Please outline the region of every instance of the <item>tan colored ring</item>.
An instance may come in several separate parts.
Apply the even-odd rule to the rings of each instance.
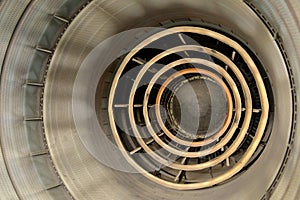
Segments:
[[[236,111],[236,115],[234,119],[231,127],[228,132],[222,140],[214,146],[205,150],[196,152],[183,152],[179,150],[173,148],[167,144],[162,141],[156,134],[151,125],[148,115],[148,108],[147,104],[149,96],[151,89],[156,81],[160,76],[160,74],[167,71],[175,66],[188,63],[199,63],[209,67],[217,71],[224,77],[228,80],[230,85],[233,86],[234,82],[224,69],[212,62],[203,59],[193,58],[186,58],[184,59],[178,60],[165,66],[165,67],[159,71],[162,72],[154,75],[149,84],[145,93],[143,107],[143,114],[145,118],[145,122],[148,129],[155,142],[159,144],[163,148],[173,154],[184,157],[189,157],[193,158],[205,156],[213,153],[222,148],[224,144],[228,143],[238,127],[239,122],[241,114],[241,105],[237,105]],[[233,145],[230,146],[228,150],[218,157],[207,162],[211,164],[214,163],[219,163],[226,159],[230,154],[228,156],[228,152],[234,152],[242,141],[247,132],[249,126],[252,113],[252,106],[251,95],[248,87],[244,78],[235,65],[233,67],[232,63],[229,67],[232,67],[236,70],[237,76],[243,84],[242,83],[243,90],[245,94],[246,103],[246,110],[245,119],[242,127],[241,132],[235,141]],[[131,119],[131,124],[133,131],[137,138],[137,140],[143,149],[152,157],[159,162],[162,161],[160,157],[152,152],[150,148],[145,144],[137,130],[135,125]],[[130,94],[129,101],[129,115],[133,120],[134,114],[132,105],[134,96]],[[198,168],[202,168],[202,164],[185,166],[187,165],[179,165],[182,167],[197,170],[196,165]],[[137,84],[134,84],[131,91],[133,92],[136,90]],[[235,93],[239,93],[238,92],[237,88],[232,88]],[[174,168],[171,166],[178,166],[174,163],[168,167]],[[167,163],[164,159],[163,164]],[[181,47],[175,47],[176,49]],[[157,59],[155,56],[153,59]],[[240,104],[240,101],[236,102]],[[160,57],[161,55],[156,56]],[[236,98],[240,98],[239,96]]]
[[[267,122],[269,109],[269,105],[266,90],[265,90],[262,78],[255,64],[251,58],[245,50],[238,43],[227,37],[223,35],[213,31],[207,29],[195,27],[190,27],[187,26],[183,27],[177,27],[166,30],[153,35],[145,40],[134,48],[125,58],[115,76],[115,78],[112,84],[111,91],[109,98],[108,106],[109,118],[114,137],[116,142],[124,156],[130,164],[143,174],[144,176],[157,183],[165,186],[171,188],[181,190],[189,190],[203,188],[212,186],[230,178],[240,171],[245,165],[249,160],[256,149],[263,135],[265,127]],[[246,62],[254,77],[259,90],[259,94],[261,101],[261,118],[256,134],[254,138],[255,142],[252,142],[245,154],[242,157],[230,170],[223,174],[204,182],[195,183],[191,184],[181,184],[169,182],[164,180],[149,173],[133,160],[124,147],[118,133],[114,119],[113,108],[113,103],[115,92],[116,87],[119,79],[124,69],[131,58],[141,49],[145,46],[158,39],[167,35],[181,32],[190,32],[209,36],[214,38],[230,46],[238,52]]]
[[[230,124],[232,118],[233,106],[232,99],[230,91],[227,86],[222,80],[220,77],[209,71],[195,68],[189,68],[191,69],[186,69],[178,72],[173,75],[166,80],[162,85],[157,95],[156,102],[156,106],[155,108],[156,112],[157,120],[160,126],[164,132],[169,138],[178,143],[187,146],[193,147],[197,147],[208,144],[214,141],[215,141],[224,134]],[[190,73],[198,73],[206,75],[211,78],[219,84],[223,89],[226,95],[227,101],[227,115],[225,120],[221,129],[217,131],[214,135],[202,141],[198,142],[191,142],[183,140],[175,136],[168,130],[163,121],[161,115],[159,107],[161,99],[161,97],[165,89],[170,83],[174,79],[178,77]]]

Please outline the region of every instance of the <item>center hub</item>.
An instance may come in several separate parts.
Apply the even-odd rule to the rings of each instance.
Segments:
[[[226,95],[224,91],[221,86],[217,84],[214,80],[204,76],[197,75],[183,81],[176,87],[169,103],[169,107],[168,114],[170,119],[169,121],[172,127],[180,132],[185,137],[191,139],[203,139],[211,136],[221,129],[225,122],[227,115],[228,107],[227,102]]]

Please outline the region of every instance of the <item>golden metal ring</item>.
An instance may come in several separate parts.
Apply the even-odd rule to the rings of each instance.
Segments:
[[[110,124],[112,129],[115,140],[120,149],[123,153],[124,157],[128,160],[128,162],[145,176],[155,182],[170,188],[181,190],[186,190],[197,189],[211,186],[219,183],[230,178],[235,174],[241,170],[246,164],[251,157],[258,145],[262,137],[267,122],[268,116],[269,107],[268,100],[266,92],[262,78],[255,64],[251,58],[245,50],[238,43],[227,37],[223,35],[213,31],[207,29],[195,27],[176,27],[158,33],[148,38],[134,48],[125,58],[115,76],[115,78],[112,84],[111,91],[109,98],[109,104],[108,108]],[[259,95],[261,100],[261,119],[258,126],[256,134],[251,144],[245,153],[242,157],[230,170],[225,173],[218,176],[207,181],[197,183],[187,184],[183,184],[173,183],[159,178],[149,173],[133,160],[126,150],[121,141],[117,131],[114,119],[113,106],[113,101],[117,84],[123,70],[126,66],[130,59],[141,49],[145,46],[158,39],[167,35],[181,32],[190,32],[208,36],[216,39],[228,45],[240,54],[245,61],[253,75],[259,91]],[[220,56],[220,54],[216,54],[216,58]]]
[[[161,147],[174,154],[184,157],[189,157],[193,158],[205,156],[209,154],[213,153],[222,148],[231,138],[235,131],[238,126],[241,114],[241,108],[238,104],[236,110],[236,115],[233,121],[231,128],[225,136],[221,141],[211,148],[206,149],[202,151],[196,152],[183,152],[178,150],[171,147],[167,144],[162,141],[156,134],[151,125],[148,115],[148,108],[147,104],[149,95],[153,86],[156,81],[160,76],[160,72],[151,79],[145,93],[143,107],[143,114],[145,118],[145,122],[150,134],[153,138]],[[228,156],[228,152],[232,153],[236,150],[246,134],[250,121],[252,113],[252,106],[251,95],[248,87],[244,78],[236,67],[236,72],[239,79],[243,82],[242,86],[246,97],[245,98],[246,110],[245,119],[239,135],[236,139],[233,145],[230,146],[230,148],[218,157],[206,163],[215,163],[214,165],[221,162],[227,158],[230,154]],[[167,71],[175,66],[188,63],[199,63],[209,67],[217,71],[224,77],[229,80],[230,80],[229,84],[234,86],[234,82],[224,69],[216,64],[209,61],[203,59],[193,58],[187,58],[178,60],[165,66],[161,71],[162,73]],[[137,137],[137,140],[144,150],[154,159],[160,162],[162,158],[152,152],[152,151],[145,143],[138,132],[136,126],[131,119],[131,125],[134,133]],[[129,108],[128,106],[129,116],[134,120],[133,105],[133,97],[134,96],[130,95],[129,100]],[[196,170],[203,169],[202,164],[190,165],[188,166],[179,164],[180,167],[188,168],[185,170]],[[131,91],[133,92],[136,90],[137,84],[134,83]],[[172,163],[169,167],[173,168],[173,166],[177,168],[177,163]],[[164,164],[169,162],[163,161]],[[157,59],[155,56],[153,59]],[[160,57],[161,55],[156,56]]]
[[[186,69],[178,72],[173,75],[166,80],[162,85],[157,95],[156,102],[156,106],[155,108],[156,112],[157,120],[160,126],[166,135],[172,140],[180,144],[187,146],[194,147],[198,147],[212,142],[217,140],[227,129],[230,124],[232,118],[233,106],[232,99],[230,91],[227,86],[222,80],[220,77],[209,71],[201,69],[193,68],[189,68],[191,69]],[[198,73],[203,74],[211,78],[215,81],[222,87],[225,92],[227,100],[227,116],[225,120],[221,129],[217,131],[214,135],[202,141],[196,142],[192,142],[183,140],[175,136],[168,130],[163,121],[161,115],[159,108],[161,97],[165,89],[169,84],[172,80],[178,77],[190,73]]]

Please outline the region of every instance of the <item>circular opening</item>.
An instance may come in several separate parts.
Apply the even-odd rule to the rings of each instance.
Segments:
[[[134,193],[144,188],[143,197],[144,198],[154,199],[148,194],[154,194],[152,190],[155,188],[161,190],[155,193],[157,197],[167,191],[170,199],[182,194],[182,198],[192,198],[200,194],[205,198],[209,198],[209,195],[204,195],[216,191],[216,195],[226,195],[233,188],[246,183],[247,187],[241,187],[239,191],[235,195],[237,196],[247,191],[247,188],[253,188],[252,185],[257,186],[255,190],[256,198],[258,198],[258,193],[263,192],[269,187],[271,191],[275,186],[270,184],[274,178],[274,183],[278,183],[284,168],[286,170],[286,161],[289,157],[290,147],[293,140],[293,127],[294,119],[290,119],[297,110],[293,103],[296,102],[294,94],[296,91],[294,87],[292,71],[288,72],[291,69],[283,47],[281,39],[285,33],[279,33],[271,27],[269,27],[271,34],[268,34],[268,30],[259,19],[251,11],[245,4],[245,2],[234,2],[218,3],[222,1],[211,1],[208,3],[205,1],[194,1],[196,6],[189,6],[189,2],[180,5],[173,2],[165,2],[160,6],[154,6],[153,2],[144,0],[142,4],[137,3],[129,4],[127,8],[117,13],[116,18],[122,19],[117,23],[113,23],[118,20],[110,20],[111,16],[105,15],[94,7],[103,7],[103,13],[107,10],[108,5],[100,4],[96,1],[86,8],[81,8],[78,12],[68,13],[57,11],[56,15],[47,17],[55,17],[53,23],[46,23],[42,26],[36,27],[42,31],[32,28],[27,30],[33,30],[34,34],[19,34],[13,39],[19,41],[28,39],[25,35],[33,35],[38,34],[35,40],[31,40],[29,45],[25,46],[25,51],[22,47],[14,48],[15,44],[27,44],[27,42],[17,42],[10,45],[12,51],[8,52],[7,61],[7,66],[13,61],[23,64],[13,66],[23,67],[21,71],[24,72],[28,70],[28,76],[23,76],[24,74],[8,66],[3,77],[19,77],[21,74],[21,79],[28,78],[26,82],[22,81],[13,82],[21,85],[17,87],[9,83],[8,85],[13,87],[3,87],[5,95],[2,96],[17,102],[11,105],[20,105],[19,97],[13,97],[13,94],[26,94],[26,98],[21,97],[24,102],[25,113],[23,113],[25,117],[37,117],[41,115],[41,120],[45,120],[41,123],[42,128],[36,127],[31,127],[38,122],[26,122],[26,128],[29,124],[30,131],[26,132],[30,141],[30,149],[33,154],[38,153],[36,148],[45,143],[46,150],[49,150],[50,158],[57,169],[57,175],[59,175],[72,194],[81,196],[81,193],[89,194],[90,197],[98,197],[102,191],[91,189],[91,185],[100,185],[105,180],[111,180],[108,185],[117,187],[104,188],[103,190],[108,191],[107,194],[111,194],[111,188],[117,188],[123,190],[134,196]],[[76,103],[76,98],[71,97],[71,92],[73,84],[78,82],[73,79],[78,76],[88,73],[93,73],[103,66],[98,66],[100,63],[111,55],[110,51],[113,52],[117,51],[114,45],[109,45],[108,50],[102,54],[98,54],[100,58],[98,63],[93,64],[93,69],[85,70],[80,65],[80,63],[85,63],[85,58],[93,47],[110,35],[114,35],[122,29],[121,27],[129,25],[128,21],[134,22],[141,21],[141,26],[146,26],[145,21],[151,21],[156,23],[165,19],[179,19],[186,20],[185,23],[178,23],[175,25],[188,25],[195,26],[196,19],[203,22],[200,26],[215,31],[228,37],[239,43],[255,61],[262,77],[268,79],[260,65],[256,58],[257,54],[262,59],[272,83],[272,87],[275,91],[276,111],[274,118],[274,126],[272,132],[273,135],[259,160],[253,166],[251,165],[260,154],[265,144],[268,140],[268,132],[266,131],[257,149],[251,159],[240,172],[236,173],[236,175],[240,174],[250,166],[252,170],[249,170],[240,177],[225,185],[207,190],[191,192],[184,192],[167,190],[166,188],[156,187],[150,181],[146,181],[138,175],[140,179],[136,179],[130,174],[120,175],[117,169],[110,173],[110,169],[107,170],[102,167],[104,162],[99,159],[99,154],[107,154],[110,160],[118,160],[110,154],[114,151],[102,151],[105,147],[99,150],[96,146],[103,146],[93,141],[102,140],[98,136],[102,133],[94,128],[89,122],[94,121],[97,125],[97,119],[94,115],[93,118],[84,118],[84,123],[91,128],[87,132],[89,136],[85,136],[81,129],[74,126],[73,121],[79,122],[76,119],[77,115],[84,115],[86,111],[94,110],[94,87],[102,74],[94,78],[90,78],[90,83],[78,81],[80,82],[74,86],[73,91],[79,93],[80,105],[75,103],[71,109],[71,101]],[[206,181],[198,177],[200,173],[202,177],[208,176],[215,177],[228,171],[227,168],[233,167],[235,161],[237,161],[244,155],[256,134],[257,125],[260,121],[261,116],[260,101],[255,98],[253,102],[253,113],[249,127],[245,137],[238,149],[229,157],[223,161],[221,165],[215,166],[192,172],[183,170],[181,174],[179,170],[175,170],[158,164],[150,157],[136,140],[133,133],[125,138],[122,134],[130,134],[118,129],[118,132],[126,149],[131,155],[136,163],[144,168],[153,165],[159,166],[154,170],[148,170],[148,174],[152,174],[161,179],[169,181],[170,183],[185,184],[190,184]],[[180,113],[177,114],[178,121],[167,119],[163,121],[168,130],[182,141],[171,139],[162,131],[158,136],[169,146],[174,146],[183,152],[199,152],[215,145],[224,139],[229,130],[229,128],[222,134],[212,134],[211,137],[191,139],[196,134],[190,135],[178,134],[176,128],[171,122],[181,124]],[[208,47],[222,53],[232,60],[239,68],[247,82],[251,93],[251,97],[259,96],[255,85],[250,84],[254,82],[251,76],[251,72],[243,67],[244,63],[239,60],[239,54],[234,55],[236,59],[232,59],[234,50],[226,45],[209,40],[202,35],[198,35],[200,46]],[[113,80],[115,75],[115,71],[111,70],[108,76],[103,77],[104,81],[106,85],[100,89],[100,98],[97,97],[96,104],[100,113],[98,117],[101,121],[101,128],[106,128],[107,137],[113,140],[107,115],[107,111],[108,107],[107,102],[109,94],[110,84]],[[228,146],[234,144],[234,139],[239,136],[240,132],[238,129],[231,137],[232,139],[226,143],[222,142],[224,147],[214,153],[200,157],[200,162],[195,158],[189,157],[185,159],[184,155],[178,158],[178,164],[181,160],[184,164],[191,165],[199,163],[204,163],[215,158],[227,150]],[[139,127],[140,134],[147,130],[142,102],[138,100],[137,95],[135,95],[135,99],[139,104],[134,104],[134,118],[135,122]],[[161,131],[161,125],[156,122],[157,118],[155,110],[155,91],[153,97],[149,99],[148,110],[150,121],[157,132]],[[232,90],[232,86],[228,84],[228,80],[222,79],[229,89],[232,100],[228,97],[226,99],[233,104],[233,111],[227,111],[228,115],[232,114],[233,116],[229,123],[234,123],[236,110],[237,107],[234,94]],[[238,85],[237,78],[234,73],[228,69],[228,73],[234,80],[237,83],[238,91],[241,97],[241,121],[245,116],[245,102],[241,85]],[[128,102],[123,101],[117,109],[125,111],[116,111],[115,113],[121,112],[123,114],[116,120],[122,121],[118,125],[123,128],[122,119],[125,119],[124,124],[129,122],[126,120],[128,113]],[[144,140],[155,152],[160,149],[164,150],[149,134],[145,135]],[[5,134],[7,142],[17,137],[7,137],[15,134],[23,138],[24,134],[20,134],[24,129],[9,129],[10,125],[8,124],[4,126],[9,130],[14,130],[9,134]],[[230,33],[231,29],[246,41],[255,49],[256,55],[250,53],[248,44],[244,44],[232,34]],[[153,57],[140,55],[148,54],[144,52],[134,56],[136,58],[140,58],[146,63]],[[271,109],[272,109],[271,96],[269,90],[268,81],[263,80],[267,91]],[[77,190],[79,182],[73,184],[69,184],[69,180],[81,180],[87,184],[80,184],[80,190]],[[74,9],[80,9],[78,5],[74,8],[74,1],[69,1],[73,3],[73,7],[66,10],[65,8],[71,6],[63,6],[62,9],[68,12]],[[260,184],[258,187],[252,178],[254,174],[260,177]],[[27,51],[27,46],[38,47],[42,49],[35,51]],[[263,20],[266,26],[270,26],[270,23],[262,16],[260,11],[257,12]],[[175,35],[171,40],[182,44],[180,37]],[[204,23],[205,21],[220,25],[219,29]],[[13,56],[18,54],[19,52],[27,52],[28,56],[23,57]],[[26,27],[26,23],[30,27],[38,23],[25,22],[19,25]],[[36,134],[46,138],[39,140],[31,140]],[[139,41],[132,41],[133,46],[137,45],[148,37],[144,37]],[[200,55],[196,56],[192,50],[186,52],[194,58],[199,58]],[[170,110],[171,104],[169,103],[167,107],[159,106],[163,115],[164,108]],[[9,115],[11,109],[7,106],[3,106],[7,111],[7,118],[12,119]],[[147,154],[144,160],[139,161],[140,156],[133,152],[141,154]],[[14,162],[8,162],[8,167],[13,173],[15,169],[9,166],[14,166]],[[118,3],[109,6],[118,10],[120,6],[119,1]],[[215,62],[225,69],[227,68],[222,63],[218,63],[218,59],[213,58]],[[144,96],[143,89],[137,89],[136,93]],[[144,35],[151,35],[148,31],[136,36],[140,38]],[[14,142],[3,143],[9,149]],[[44,167],[36,170],[41,174],[45,173]],[[193,36],[188,32],[180,32],[181,36],[188,35]],[[81,105],[84,103],[92,106],[87,109]],[[77,46],[81,42],[84,48],[73,48]],[[39,113],[32,113],[40,105]],[[17,118],[22,115],[23,110],[20,106],[20,115],[16,115]],[[43,160],[45,156],[36,156],[34,160],[38,158]],[[254,26],[256,30],[250,31],[249,26]],[[83,168],[87,170],[81,170],[82,173],[77,173],[79,168]],[[272,126],[267,125],[267,129],[271,132]],[[268,159],[270,154],[274,155],[274,159]],[[272,125],[272,110],[269,119]],[[115,69],[119,69],[120,63],[115,65]],[[84,140],[90,136],[92,142]],[[35,84],[31,81],[36,81],[44,84]],[[124,49],[130,49],[128,45],[124,45]],[[121,178],[126,183],[122,187]],[[40,17],[33,16],[34,12],[31,12],[33,19]],[[121,40],[115,40],[111,44],[117,43]],[[93,162],[93,158],[98,159],[99,162]],[[88,32],[93,34],[86,35],[86,30],[90,30]],[[64,56],[59,56],[62,52],[66,52]],[[125,90],[131,90],[131,84]],[[197,40],[197,34],[195,34],[193,39]],[[124,196],[122,192],[118,193],[119,196]],[[167,24],[175,24],[168,20]],[[237,18],[239,18],[239,23],[235,23]],[[69,112],[62,112],[65,108]],[[165,182],[161,185],[169,186]],[[212,140],[216,143],[207,143]],[[150,6],[145,6],[148,1]],[[4,85],[8,80],[3,80]],[[139,181],[144,182],[144,184],[139,184]],[[16,60],[9,58],[21,58]],[[33,85],[27,84],[27,82],[33,83]],[[17,92],[21,88],[23,92]],[[48,176],[52,176],[52,170]],[[136,187],[130,187],[136,183]],[[267,195],[272,194],[268,190]],[[128,129],[132,128],[129,123]],[[149,13],[147,17],[143,14]],[[289,36],[284,38],[290,40]],[[162,99],[161,104],[166,101]],[[6,151],[5,155],[10,157]],[[23,189],[19,186],[21,193]],[[228,32],[223,28],[227,27]],[[43,89],[36,89],[37,86]],[[73,138],[67,141],[66,138]],[[202,146],[198,147],[201,141]],[[151,17],[155,15],[155,20]],[[45,42],[45,38],[50,39]],[[183,39],[187,42],[187,37]],[[31,55],[33,59],[28,59]],[[11,110],[16,110],[15,106]],[[281,116],[285,116],[283,121]],[[87,150],[92,155],[87,154]],[[105,178],[103,178],[102,174],[105,174]],[[92,135],[93,130],[96,134]],[[78,13],[83,10],[79,16]],[[40,50],[46,50],[42,53]],[[170,61],[165,63],[170,63],[174,60]],[[170,155],[176,158],[174,154]],[[122,15],[126,13],[130,15]],[[151,51],[147,48],[147,52]],[[85,76],[87,80],[89,76]],[[133,75],[132,79],[136,79]],[[69,155],[73,153],[73,157]],[[182,145],[177,145],[186,142]],[[75,157],[74,152],[77,152]],[[93,174],[93,177],[88,175]],[[102,22],[109,22],[104,24]],[[278,65],[280,67],[273,67]],[[66,70],[68,75],[66,77]],[[176,95],[174,99],[176,102]],[[282,139],[277,140],[278,137]],[[175,189],[182,189],[177,187]],[[58,6],[53,4],[54,7]],[[24,93],[23,89],[27,92]],[[37,22],[41,21],[37,19]],[[282,50],[281,54],[279,50]],[[280,170],[278,170],[281,164]]]
[[[175,89],[173,94],[170,98],[169,106],[170,110],[167,110],[170,120],[172,127],[173,127],[183,133],[185,137],[193,139],[203,139],[211,136],[220,130],[224,125],[225,121],[227,117],[228,105],[225,93],[221,86],[219,85],[213,80],[207,77],[196,75],[182,81],[181,81]]]

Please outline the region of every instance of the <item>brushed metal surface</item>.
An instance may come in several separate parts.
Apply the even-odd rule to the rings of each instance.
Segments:
[[[191,3],[193,7],[202,8],[201,17],[208,20],[219,22],[225,26],[244,34],[240,36],[247,39],[258,54],[269,71],[274,88],[279,88],[275,95],[277,102],[286,102],[281,106],[277,108],[279,113],[286,118],[285,123],[276,116],[276,131],[270,139],[278,145],[267,145],[266,152],[244,175],[229,183],[209,190],[193,191],[188,193],[184,192],[180,193],[163,188],[156,188],[156,193],[151,192],[154,186],[139,176],[130,177],[124,174],[123,177],[117,173],[110,174],[106,173],[100,174],[103,170],[92,157],[89,156],[80,142],[72,119],[72,115],[76,115],[76,110],[71,110],[71,90],[77,89],[72,87],[72,83],[79,74],[77,70],[82,62],[82,58],[72,56],[71,59],[64,59],[64,55],[74,55],[74,51],[77,51],[76,55],[80,55],[83,57],[89,53],[96,39],[101,43],[100,34],[105,38],[114,33],[113,30],[117,30],[118,22],[109,17],[101,16],[102,21],[99,21],[99,12],[93,13],[87,11],[87,15],[81,13],[80,21],[89,21],[95,31],[98,37],[90,40],[90,42],[86,45],[90,48],[80,49],[75,41],[80,41],[84,38],[88,37],[90,34],[84,31],[78,31],[78,26],[69,28],[67,33],[56,50],[56,54],[51,64],[50,77],[56,78],[48,81],[46,87],[46,106],[45,110],[46,116],[46,130],[48,130],[48,137],[53,157],[61,173],[80,181],[69,183],[68,187],[76,198],[84,198],[81,193],[84,191],[94,198],[102,193],[105,187],[112,187],[117,188],[117,193],[114,194],[113,198],[122,197],[130,198],[131,193],[135,194],[135,190],[146,199],[159,198],[160,194],[167,193],[166,198],[195,198],[195,194],[201,195],[204,199],[211,198],[212,191],[215,198],[227,197],[233,199],[239,199],[241,194],[247,199],[258,199],[262,197],[268,186],[273,179],[279,167],[278,165],[283,158],[282,152],[285,147],[284,140],[288,141],[288,134],[284,131],[289,129],[290,111],[290,88],[283,83],[287,81],[282,74],[286,74],[285,69],[279,68],[275,70],[269,70],[268,69],[279,64],[284,65],[283,61],[280,57],[280,53],[273,39],[263,24],[247,6],[242,2],[231,1],[223,2],[218,1],[210,4],[203,1],[198,1],[196,7],[194,2],[186,1],[188,7]],[[87,86],[82,85],[80,89],[88,92],[96,89],[91,80]],[[126,184],[120,180],[125,180],[135,182],[139,181],[142,184],[133,188],[128,184]],[[99,190],[89,190],[104,180],[108,182]],[[56,102],[50,99],[60,98],[58,97],[63,95],[65,102]],[[71,157],[67,155],[75,146],[77,154]],[[80,30],[87,29],[88,24],[82,24]],[[280,143],[274,136],[282,134]],[[253,178],[254,174],[262,179],[258,182]],[[238,188],[238,192],[233,194],[230,188]],[[69,162],[71,167],[64,166],[66,158]],[[88,101],[85,97],[90,95],[82,95],[82,101]],[[265,42],[264,46],[256,39],[259,38]],[[95,71],[86,69],[85,72],[95,73]],[[61,113],[60,111],[66,108],[68,112]],[[112,32],[108,32],[107,26],[117,28],[109,28]],[[212,15],[217,16],[212,19],[207,17]],[[91,149],[97,149],[97,146],[90,146]],[[91,128],[91,135],[96,135]],[[267,159],[276,154],[272,160]],[[268,160],[268,163],[263,162],[264,158]],[[98,7],[91,4],[92,9]],[[103,25],[104,20],[110,22]],[[69,73],[63,73],[67,68]],[[72,136],[72,139],[68,140],[65,139]],[[107,181],[109,176],[114,177]],[[249,29],[249,27],[255,27],[255,29]],[[78,171],[84,167],[85,170]],[[149,1],[143,3],[147,5]],[[222,9],[222,13],[217,12]],[[270,54],[270,50],[275,51]],[[61,80],[65,84],[60,84]],[[84,108],[79,110],[84,112]],[[89,162],[81,163],[87,161],[89,157]],[[244,14],[238,14],[239,11]],[[245,16],[242,19],[240,15]],[[222,18],[218,15],[222,14]],[[89,174],[93,174],[92,178]],[[282,82],[274,81],[281,80]]]
[[[66,7],[59,11],[67,0],[34,0],[28,8],[30,0],[1,0],[0,5],[0,28],[1,95],[0,99],[1,119],[0,178],[0,199],[69,199],[73,196],[76,199],[197,199],[232,199],[259,199],[263,196],[278,172],[288,142],[292,109],[292,96],[286,68],[280,67],[285,65],[275,41],[259,18],[243,1],[230,0],[220,1],[167,0],[163,1],[155,0],[114,0],[95,0],[82,10],[67,29],[55,49],[51,49],[55,44],[46,47],[47,39],[43,38],[46,28],[51,24],[55,14],[68,20],[72,13]],[[96,90],[96,82],[88,80],[89,74],[83,75],[79,67],[100,42],[119,32],[125,27],[153,20],[166,19],[171,15],[182,19],[188,14],[224,26],[246,40],[264,64],[271,80],[275,99],[275,116],[273,132],[263,154],[253,166],[240,177],[226,184],[207,190],[180,192],[160,187],[138,174],[128,174],[116,171],[101,164],[82,142],[77,132],[74,115],[82,114],[87,116],[91,115],[82,105],[77,108],[72,107],[75,76],[80,76],[87,81],[80,89],[86,89],[81,101],[90,102],[87,98],[94,95],[89,91]],[[266,15],[281,37],[295,75],[296,89],[299,95],[300,81],[300,25],[299,0],[278,1],[274,0],[268,1],[251,0],[255,5]],[[298,199],[300,194],[300,135],[296,134],[292,152],[272,199]],[[39,110],[39,101],[40,89],[30,89],[26,82],[29,77],[38,84],[43,81],[43,75],[38,73],[46,68],[47,54],[37,53],[36,47],[42,44],[46,46],[39,46],[54,52],[47,77],[44,110],[45,132],[50,155],[44,151],[42,126],[38,121],[32,124],[24,122],[24,118],[41,118],[33,114],[42,114]],[[41,63],[35,58],[37,54],[46,58]],[[94,143],[90,147],[95,153],[100,148]],[[97,118],[92,118],[88,123],[97,124]],[[84,72],[93,73],[93,65]],[[300,123],[295,126],[296,133],[300,131]],[[91,139],[98,135],[91,130]],[[37,99],[36,103],[29,104],[30,99]],[[92,76],[100,78],[100,72]],[[31,72],[34,67],[37,74]],[[300,115],[295,121],[300,122]],[[64,16],[62,10],[69,14]]]

